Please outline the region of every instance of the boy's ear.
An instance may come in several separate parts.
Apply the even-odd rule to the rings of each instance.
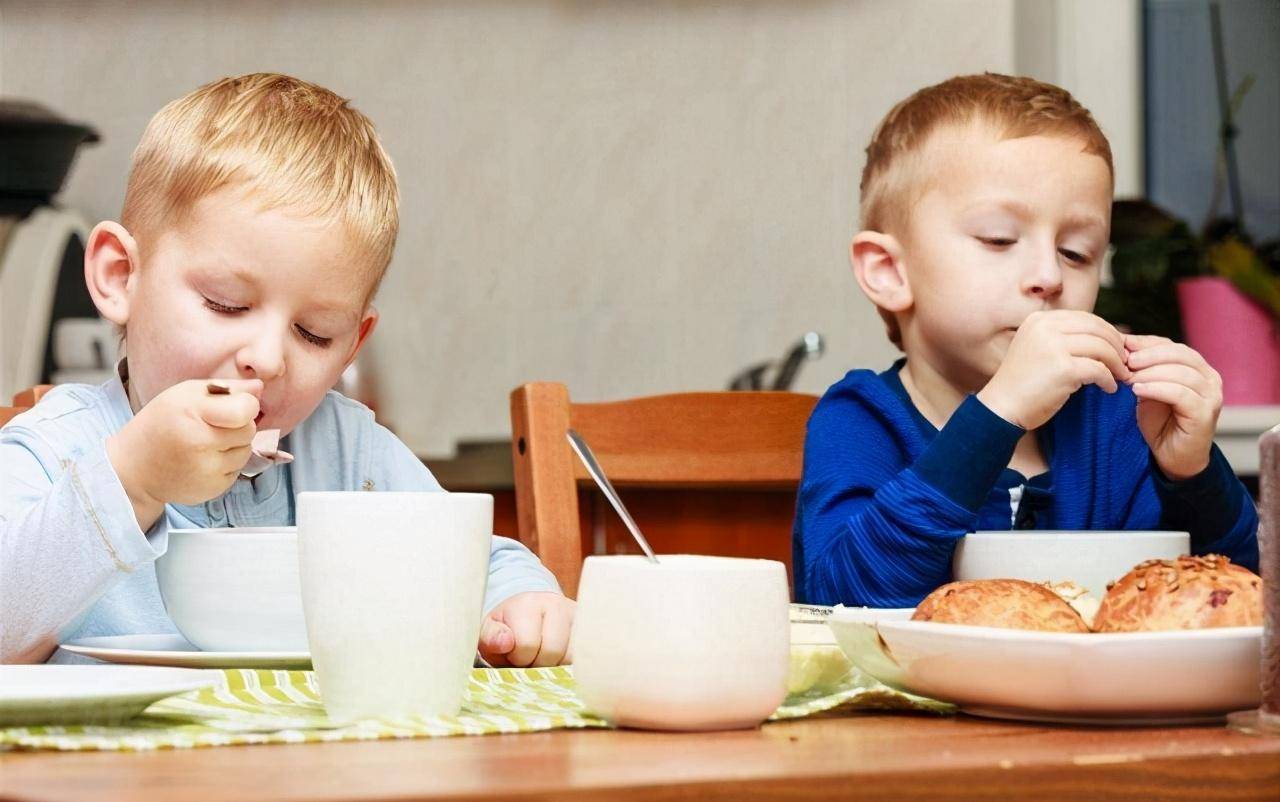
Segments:
[[[380,317],[376,308],[370,305],[366,310],[359,324],[357,339],[352,350],[348,356],[346,363],[348,367],[354,360],[376,327]]]
[[[906,312],[913,305],[913,297],[907,274],[903,248],[898,240],[892,235],[871,231],[862,231],[853,238],[850,248],[850,256],[855,275],[861,289],[876,306],[882,310],[893,313]]]
[[[86,285],[95,305],[102,317],[119,326],[125,326],[130,316],[131,289],[140,268],[139,252],[136,241],[123,226],[116,222],[104,221],[93,228],[86,242],[84,264]]]

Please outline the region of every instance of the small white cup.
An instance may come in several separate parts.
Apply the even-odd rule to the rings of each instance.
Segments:
[[[436,492],[303,492],[298,498],[299,565],[308,640],[322,698],[331,722],[343,723],[365,718],[404,715],[453,715],[459,711],[478,643],[491,542],[493,499],[490,495]]]
[[[656,565],[641,556],[591,556],[584,562],[573,636],[574,672],[580,696],[593,711],[620,726],[650,729],[696,731],[755,727],[775,711],[786,695],[790,651],[789,598],[785,566],[775,561],[684,555],[660,555]]]

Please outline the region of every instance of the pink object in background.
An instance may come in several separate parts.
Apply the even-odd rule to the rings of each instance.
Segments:
[[[1199,277],[1178,281],[1177,291],[1186,343],[1199,352],[1222,375],[1225,405],[1263,405],[1280,404],[1280,327],[1264,308],[1239,291],[1226,279],[1215,277]]]

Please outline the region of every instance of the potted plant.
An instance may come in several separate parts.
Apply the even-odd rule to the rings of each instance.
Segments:
[[[1113,206],[1111,282],[1099,292],[1097,314],[1133,332],[1156,334],[1183,341],[1200,352],[1223,377],[1225,403],[1235,405],[1280,404],[1280,241],[1255,245],[1231,220],[1216,220],[1197,237],[1186,223],[1147,201],[1117,201]]]
[[[1184,341],[1199,352],[1222,376],[1225,405],[1280,405],[1280,240],[1254,245],[1244,226],[1244,210],[1234,143],[1239,133],[1234,121],[1255,79],[1250,74],[1228,95],[1218,4],[1212,2],[1209,9],[1220,120],[1218,147],[1208,220],[1199,236],[1193,235],[1186,223],[1147,201],[1120,201],[1113,204],[1111,285],[1100,292],[1097,310],[1102,317],[1137,332],[1157,334]],[[1224,194],[1230,199],[1230,213],[1218,216]]]

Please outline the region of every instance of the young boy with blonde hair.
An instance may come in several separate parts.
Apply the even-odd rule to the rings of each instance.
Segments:
[[[313,490],[441,491],[425,466],[364,407],[330,390],[373,332],[379,316],[370,304],[392,255],[399,226],[396,175],[369,119],[323,87],[278,74],[253,74],[213,82],[169,104],[152,119],[135,152],[121,222],[98,223],[86,243],[85,272],[88,288],[100,313],[123,331],[125,350],[118,377],[99,387],[62,385],[0,431],[0,662],[46,661],[61,640],[90,636],[175,632],[158,594],[153,561],[165,551],[169,528],[293,525],[296,493]],[[574,608],[548,571],[520,543],[493,538],[480,653],[495,664],[552,665],[565,658]],[[297,459],[248,479],[242,477],[258,430],[279,430]]]
[[[851,258],[859,287],[873,301],[905,358],[883,373],[853,370],[825,393],[809,422],[794,538],[796,597],[810,603],[911,607],[950,578],[954,545],[974,530],[1041,529],[1168,529],[1189,531],[1194,553],[1218,552],[1256,571],[1258,518],[1253,503],[1212,440],[1222,399],[1220,378],[1196,351],[1162,338],[1124,333],[1092,313],[1108,241],[1114,175],[1109,144],[1087,110],[1060,88],[1029,79],[990,74],[960,77],[920,90],[890,110],[871,140],[861,181],[863,230],[852,239]]]

